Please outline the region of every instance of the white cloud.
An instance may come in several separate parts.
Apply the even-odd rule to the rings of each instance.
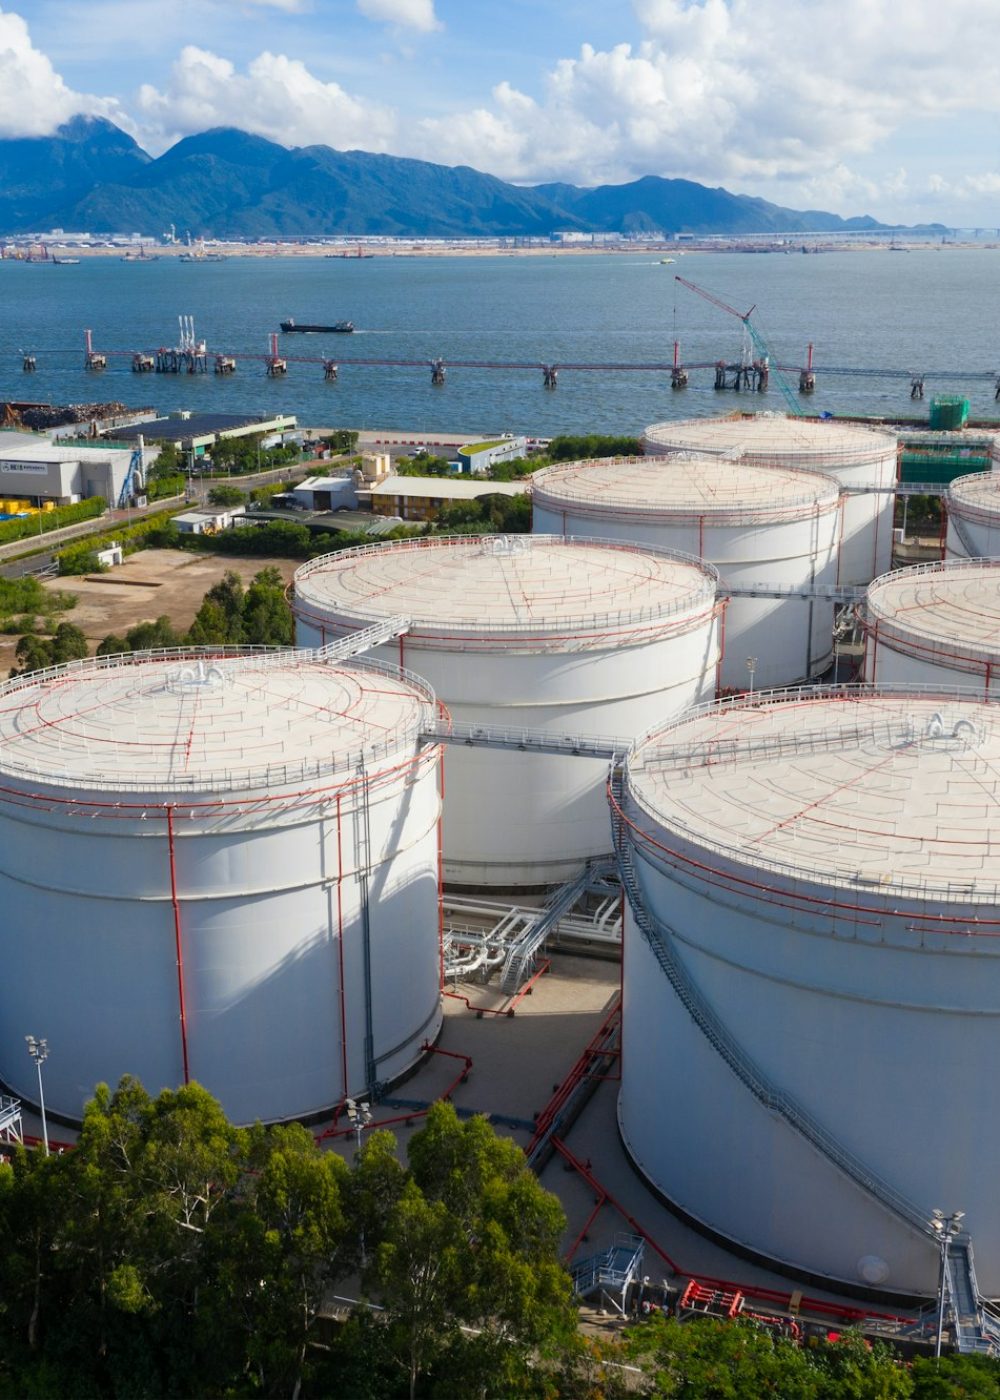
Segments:
[[[290,146],[320,143],[338,147],[359,147],[374,151],[388,151],[396,133],[396,121],[392,110],[353,96],[334,82],[325,82],[313,75],[301,61],[269,52],[262,53],[241,73],[228,59],[194,46],[185,47],[174,64],[165,91],[143,84],[137,100],[143,123],[151,130],[151,145],[161,147],[178,136],[202,131],[213,126],[232,125]]]
[[[57,126],[75,114],[83,112],[120,119],[117,102],[73,92],[54,69],[48,57],[33,45],[26,21],[17,14],[0,10],[0,137],[50,135]]]
[[[357,0],[357,7],[361,14],[374,21],[417,30],[423,32],[430,32],[443,27],[435,15],[434,0]]]
[[[785,0],[632,0],[644,40],[600,50],[584,43],[576,57],[562,59],[550,71],[537,101],[503,82],[493,89],[490,102],[477,109],[423,122],[414,135],[420,153],[456,161],[469,160],[514,180],[565,179],[586,183],[623,180],[651,172],[752,189],[775,182],[813,190],[825,205],[875,197],[880,183],[851,173],[850,164],[878,149],[893,131],[916,119],[974,111],[1000,113],[1000,9],[993,0],[952,0],[947,13],[947,34],[963,36],[961,43],[943,42],[939,0],[912,0],[903,7],[885,0],[816,0],[792,6]]]
[[[289,13],[303,13],[307,7],[306,0],[244,0],[250,5],[265,8],[274,8]]]

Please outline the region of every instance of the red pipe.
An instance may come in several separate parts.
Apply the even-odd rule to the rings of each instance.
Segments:
[[[438,779],[439,811],[437,821],[437,868],[438,884],[437,893],[439,948],[439,989],[443,991],[445,986],[444,921],[444,911],[443,896],[444,890],[443,867],[443,819],[445,788],[444,745],[440,745],[438,760]]]
[[[551,1141],[553,1146],[560,1154],[583,1178],[595,1193],[601,1196],[615,1208],[635,1233],[643,1238],[664,1261],[675,1275],[684,1273],[682,1269],[656,1241],[593,1175],[590,1169],[580,1162],[559,1138],[553,1137]]]
[[[180,1023],[184,1084],[190,1083],[183,958],[181,914],[177,890],[173,805],[167,805],[166,812],[171,900],[173,909]]]
[[[345,1097],[349,1093],[348,1072],[344,946],[343,897],[342,889],[343,875],[342,813],[342,799],[338,792],[336,804],[337,836],[337,859],[338,865],[337,886],[339,990],[341,1031],[342,1093]]]

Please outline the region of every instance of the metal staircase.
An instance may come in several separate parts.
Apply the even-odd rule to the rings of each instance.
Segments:
[[[501,975],[501,990],[509,995],[515,993],[534,968],[535,957],[545,940],[563,917],[583,897],[595,876],[595,865],[607,866],[607,862],[588,862],[574,879],[560,886],[548,900],[538,919],[531,924],[522,935],[513,942],[507,952]]]
[[[629,1286],[641,1277],[645,1246],[642,1237],[629,1234],[616,1234],[610,1249],[586,1258],[572,1267],[571,1274],[575,1293],[582,1298],[588,1298],[601,1293],[624,1317],[626,1310],[626,1299]]]
[[[343,638],[315,649],[313,653],[315,660],[323,662],[345,660],[364,653],[408,633],[411,623],[410,619],[401,615],[393,615],[380,622],[369,627],[352,632]]]
[[[957,1235],[950,1241],[944,1275],[945,1314],[950,1315],[956,1350],[962,1354],[983,1353],[991,1355],[1000,1354],[1000,1323],[986,1310],[978,1289],[971,1236],[963,1232]]]

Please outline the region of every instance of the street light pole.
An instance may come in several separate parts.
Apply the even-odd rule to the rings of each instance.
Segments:
[[[935,1359],[940,1360],[943,1339],[945,1298],[949,1248],[951,1240],[961,1232],[961,1223],[965,1213],[958,1211],[946,1216],[943,1211],[935,1208],[929,1223],[938,1240],[940,1252],[939,1290],[937,1327],[935,1349]]]
[[[50,1155],[43,1086],[42,1066],[48,1055],[47,1039],[38,1039],[31,1035],[26,1035],[25,1038],[29,1054],[35,1062],[38,1076],[39,1096],[44,1147],[46,1158]]]
[[[356,1137],[356,1147],[359,1153],[361,1149],[363,1131],[371,1124],[373,1116],[369,1103],[363,1101],[358,1103],[351,1098],[346,1098],[346,1109],[348,1117]]]

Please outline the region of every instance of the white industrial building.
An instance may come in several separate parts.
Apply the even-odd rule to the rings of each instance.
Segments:
[[[888,574],[870,585],[860,619],[865,635],[865,678],[882,683],[965,686],[986,698],[996,694],[1000,681],[1000,559],[971,559],[917,565]]]
[[[836,583],[865,584],[891,568],[894,498],[892,487],[897,478],[897,439],[889,433],[833,420],[806,420],[770,413],[658,423],[645,429],[644,450],[654,456],[680,451],[738,456],[759,466],[793,467],[822,472],[835,478],[845,494]]]
[[[112,506],[117,504],[128,476],[132,453],[131,449],[110,447],[105,442],[94,446],[62,447],[41,439],[32,445],[21,441],[7,447],[0,438],[0,498],[28,499],[35,503],[47,501],[62,505],[101,495]]]
[[[610,458],[554,464],[533,477],[533,528],[536,534],[581,535],[680,550],[710,562],[719,572],[723,591],[768,584],[789,590],[785,596],[733,596],[727,608],[720,685],[728,689],[788,684],[823,673],[831,661],[833,645],[833,602],[828,598],[795,594],[835,582],[840,522],[840,495],[836,482],[818,473],[709,456],[679,453],[670,457]]]
[[[97,1083],[136,1074],[151,1093],[197,1079],[240,1124],[309,1115],[398,1077],[418,1060],[440,1026],[438,903],[439,748],[420,739],[437,712],[426,686],[391,669],[288,652],[172,652],[92,659],[5,682],[0,717],[0,1080],[29,1102],[37,1101],[34,1069],[24,1047],[25,1027],[44,1027],[53,1051],[45,1072],[45,1100],[53,1112],[78,1120]]]
[[[625,1145],[649,1182],[687,1215],[742,1248],[814,1276],[912,1294],[934,1294],[940,1267],[931,1211],[963,1209],[983,1296],[1000,1295],[1000,1225],[993,1165],[1000,1105],[991,1074],[1000,1008],[1000,857],[992,828],[1000,797],[1000,735],[994,706],[955,691],[859,691],[802,692],[710,706],[645,735],[628,758],[620,824],[630,898],[624,949],[625,1025],[619,1117]]]
[[[487,730],[533,729],[558,734],[634,736],[663,715],[673,714],[714,693],[719,650],[715,570],[685,555],[591,540],[533,536],[491,536],[408,541],[344,551],[316,559],[296,571],[294,605],[299,645],[321,646],[393,615],[409,619],[409,630],[380,653],[428,679],[456,721]],[[446,878],[459,884],[519,888],[564,881],[578,872],[585,858],[611,854],[605,796],[606,764],[602,760],[450,746],[446,756],[444,842]]]

